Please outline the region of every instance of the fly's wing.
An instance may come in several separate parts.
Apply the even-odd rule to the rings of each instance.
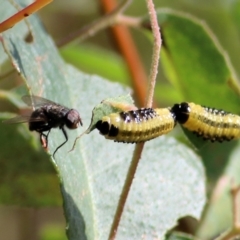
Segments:
[[[61,105],[47,99],[37,96],[31,95],[32,96],[28,95],[24,95],[22,98],[22,99],[28,106],[32,106],[33,108],[38,107],[45,106],[43,105],[48,105],[61,106]]]
[[[34,118],[30,115],[32,114],[28,114],[26,115],[19,115],[13,118],[12,118],[5,120],[1,121],[5,124],[12,124],[19,123],[34,122],[40,122],[47,121],[42,117],[36,117]]]
[[[6,124],[22,123],[29,122],[30,118],[30,115],[22,116],[23,115],[19,116],[21,115],[17,116],[16,117],[1,121]]]

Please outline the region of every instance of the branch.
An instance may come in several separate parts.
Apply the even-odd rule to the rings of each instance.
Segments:
[[[54,0],[36,0],[36,1],[18,12],[6,20],[1,23],[0,24],[0,33],[1,33],[11,28],[17,23],[24,19],[30,15],[36,12]],[[9,2],[11,3],[16,7],[16,5],[15,3],[14,5],[12,1]]]

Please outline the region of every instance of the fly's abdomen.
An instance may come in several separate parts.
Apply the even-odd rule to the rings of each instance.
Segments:
[[[222,141],[240,138],[240,116],[226,112],[222,110],[218,110],[213,108],[204,107],[193,103],[183,103],[179,105],[181,110],[178,110],[178,113],[175,113],[177,121],[179,117],[184,111],[184,115],[188,117],[185,118],[186,121],[181,123],[184,127],[202,137],[203,139],[222,142]],[[182,104],[185,104],[185,106],[181,107]]]
[[[96,127],[105,138],[113,140],[118,142],[135,143],[147,141],[169,132],[174,128],[175,124],[175,118],[169,109],[158,109],[146,108],[143,108],[133,111],[114,113],[111,114],[102,118],[102,120],[97,123]]]
[[[29,120],[29,130],[32,131],[42,132],[43,131],[48,131],[49,129],[49,127],[48,120],[44,111],[42,108],[39,108],[34,111],[33,111]]]

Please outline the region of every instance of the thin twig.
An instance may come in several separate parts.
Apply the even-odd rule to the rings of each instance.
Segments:
[[[133,17],[120,14],[117,16],[116,17],[116,22],[122,25],[129,27],[139,28],[142,27],[142,18],[140,17]]]
[[[111,228],[108,240],[114,240],[116,236],[119,224],[124,208],[132,183],[139,161],[141,157],[142,150],[143,150],[144,143],[140,143],[136,145],[133,156],[124,184],[121,195],[120,196],[117,208]]]
[[[119,4],[117,8],[112,11],[101,18],[96,20],[88,25],[67,36],[67,37],[58,42],[56,46],[61,47],[72,41],[76,39],[79,41],[82,41],[87,38],[94,35],[101,30],[109,26],[116,24],[119,20],[117,16],[121,14],[128,6],[132,1],[133,0],[125,0],[120,4]]]
[[[152,62],[151,67],[149,81],[148,92],[146,102],[146,107],[152,107],[153,98],[156,80],[157,75],[158,71],[158,67],[160,56],[160,51],[162,43],[161,37],[160,34],[160,29],[158,23],[157,15],[155,10],[154,5],[152,0],[146,0],[150,18],[151,26],[153,34],[154,39],[153,46]]]

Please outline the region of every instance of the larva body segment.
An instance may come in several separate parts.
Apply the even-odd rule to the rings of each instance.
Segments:
[[[175,124],[175,116],[170,110],[166,108],[162,109],[143,108],[133,111],[114,113],[111,114],[102,118],[102,120],[97,122],[96,127],[105,138],[113,140],[117,142],[133,143],[137,143],[147,141],[169,132],[174,128]]]
[[[179,104],[175,104],[172,109],[176,116],[176,120],[186,128],[202,138],[207,140],[211,140],[212,142],[217,141],[221,142],[224,141],[231,141],[229,140],[240,138],[240,116],[226,112],[222,110],[218,110],[213,108],[205,107],[192,103],[184,103]]]

